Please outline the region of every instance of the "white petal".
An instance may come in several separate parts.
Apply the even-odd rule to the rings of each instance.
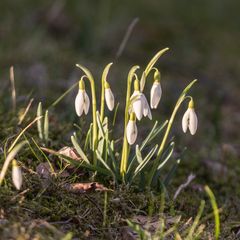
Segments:
[[[18,166],[13,166],[12,171],[12,178],[14,185],[18,191],[19,189],[20,191],[22,184],[22,172],[20,167]]]
[[[75,99],[75,108],[76,112],[79,117],[82,115],[84,106],[84,101],[83,90],[79,90],[77,95]]]
[[[191,134],[194,135],[196,133],[198,122],[197,116],[193,108],[190,108],[189,115],[189,129]]]
[[[151,121],[152,117],[152,116],[150,108],[147,100],[144,94],[142,94],[142,99],[144,108],[143,106],[143,114],[144,116],[148,116]]]
[[[88,96],[86,92],[84,92],[84,112],[86,116],[88,112],[89,111],[90,101]]]
[[[114,107],[114,96],[110,88],[106,88],[108,89],[105,89],[105,98],[107,106],[110,111],[112,111]]]
[[[162,91],[160,83],[154,83],[151,89],[151,98],[150,102],[151,106],[152,109],[156,109],[160,101],[162,93]]]
[[[137,138],[137,132],[138,134],[136,123],[135,121],[129,120],[129,122],[128,122],[126,130],[127,134],[127,140],[130,145],[134,144]]]
[[[136,115],[136,118],[140,121],[142,119],[143,113],[143,103],[141,98],[138,99],[133,102],[133,110]]]
[[[182,128],[184,133],[186,133],[189,123],[189,119],[190,109],[188,108],[184,114],[182,120]]]

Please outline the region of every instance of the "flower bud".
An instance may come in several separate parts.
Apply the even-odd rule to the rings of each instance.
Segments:
[[[197,116],[194,109],[194,103],[192,99],[191,99],[189,103],[188,108],[184,115],[183,114],[182,123],[182,128],[184,133],[186,133],[187,129],[189,128],[190,133],[193,135],[195,134],[197,130],[198,122]]]
[[[79,82],[79,90],[77,95],[75,99],[75,110],[77,114],[80,117],[84,111],[85,115],[87,114],[89,110],[90,102],[89,98],[85,90],[85,85],[83,80],[81,77],[81,80]]]
[[[110,111],[112,111],[114,107],[114,96],[111,90],[110,86],[108,82],[105,82],[105,99],[107,106]]]
[[[138,131],[137,130],[136,121],[136,117],[135,113],[132,112],[130,116],[129,122],[128,122],[126,130],[127,134],[127,140],[130,145],[134,144],[137,138]]]
[[[154,81],[153,85],[151,89],[150,98],[150,104],[152,109],[156,109],[160,101],[162,95],[162,91],[160,81],[160,72],[157,70],[156,69],[154,76]]]
[[[22,185],[22,172],[20,167],[15,159],[13,159],[12,162],[12,180],[17,190],[20,190]]]

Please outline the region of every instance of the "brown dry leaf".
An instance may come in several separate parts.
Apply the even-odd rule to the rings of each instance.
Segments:
[[[46,162],[38,164],[37,168],[36,166],[36,171],[40,177],[44,178],[45,179],[50,179],[52,174],[52,172],[48,162]]]
[[[80,183],[66,184],[65,187],[67,191],[74,193],[83,193],[95,191],[100,191],[100,192],[104,191],[108,191],[111,190],[107,188],[103,186],[103,185],[96,182],[92,182],[90,183]]]
[[[72,147],[71,147],[66,146],[62,148],[57,152],[60,154],[68,157],[78,161],[81,160],[81,159],[76,152],[76,150]]]

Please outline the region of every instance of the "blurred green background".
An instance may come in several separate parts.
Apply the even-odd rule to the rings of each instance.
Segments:
[[[27,99],[23,97],[32,91],[33,98],[50,103],[79,79],[82,73],[75,67],[75,63],[80,63],[91,69],[97,81],[100,81],[100,74],[106,64],[113,61],[114,63],[109,76],[109,81],[118,101],[124,100],[124,91],[126,84],[126,76],[131,66],[137,64],[144,67],[150,58],[159,50],[165,47],[170,47],[170,51],[159,61],[158,66],[162,73],[163,98],[160,107],[154,114],[154,118],[162,120],[171,113],[171,109],[183,87],[193,79],[198,77],[199,81],[192,92],[196,102],[196,108],[199,118],[199,131],[194,138],[181,135],[182,145],[188,144],[195,151],[199,153],[200,159],[204,163],[210,159],[225,164],[227,160],[225,156],[229,153],[235,157],[239,158],[239,133],[240,115],[239,111],[240,95],[239,83],[240,75],[240,19],[239,15],[240,1],[236,0],[177,0],[173,1],[167,0],[131,0],[114,1],[108,0],[77,1],[70,0],[42,1],[22,0],[1,0],[0,5],[0,63],[2,88],[10,92],[9,83],[9,66],[14,65],[18,99],[19,104]],[[121,55],[117,58],[117,52],[129,25],[135,18],[139,19]],[[69,112],[74,115],[73,101],[75,92],[62,103],[69,107]],[[184,107],[178,118],[174,132],[178,136],[181,132],[181,117]]]

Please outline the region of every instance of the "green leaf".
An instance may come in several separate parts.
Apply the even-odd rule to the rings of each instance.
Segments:
[[[143,170],[149,162],[154,154],[155,154],[158,147],[158,145],[155,145],[149,152],[142,162],[138,165],[134,172],[134,174],[132,178],[132,181],[142,170],[143,172]]]
[[[115,126],[116,118],[119,107],[119,102],[118,102],[115,108],[114,113],[112,124],[113,128]]]
[[[149,144],[163,129],[167,126],[168,120],[167,120],[159,126],[156,125],[158,125],[158,121],[156,121],[152,129],[145,139],[144,140],[141,145],[140,148],[141,152],[145,147],[145,146]]]
[[[156,125],[158,125],[158,121],[156,121],[153,127],[150,132],[144,140],[141,145],[139,149],[141,150],[139,151],[144,151],[145,147],[152,141],[153,141],[156,136],[165,128],[168,122],[167,120],[159,126]],[[127,174],[130,175],[133,167],[136,161],[136,155],[135,155],[130,162],[130,163],[127,170]]]
[[[109,155],[111,159],[112,166],[116,175],[117,175],[119,171],[117,170],[119,170],[117,164],[116,159],[114,155],[114,140],[111,141],[111,144],[109,140],[107,140],[107,150]]]
[[[136,157],[139,164],[143,161],[141,152],[139,148],[139,145],[136,145]]]
[[[97,149],[96,152],[95,150],[98,159],[104,166],[109,172],[113,177],[115,180],[116,178],[116,176],[112,170],[109,166],[102,158],[99,152],[98,151]]]
[[[89,145],[90,149],[92,149],[91,145],[92,141],[90,141],[92,133],[93,124],[91,123],[88,131],[86,137],[84,147],[84,151],[86,152],[88,148]]]
[[[174,150],[175,143],[173,142],[171,142],[169,146],[163,155],[163,159],[164,159],[159,165],[157,169],[158,170],[160,170],[168,161],[172,155],[172,154]]]
[[[105,132],[102,124],[100,119],[100,115],[98,111],[97,110],[97,115],[96,113],[97,119],[97,123],[99,130],[99,134],[98,138],[102,138],[100,137],[104,138],[105,134]]]
[[[71,136],[71,140],[73,145],[80,156],[85,162],[89,164],[90,162],[87,157],[84,153],[77,141],[75,137],[73,136]]]
[[[39,117],[39,118],[37,122],[37,127],[39,135],[39,138],[42,139],[43,139],[43,131],[42,124],[43,126],[42,111],[42,104],[43,103],[39,102],[37,110],[37,117]]]
[[[44,124],[44,140],[47,141],[48,141],[49,137],[49,123],[48,110],[45,111]]]
[[[215,196],[214,195],[214,194],[211,189],[207,186],[204,187],[204,188],[210,199],[213,210],[215,221],[215,239],[217,240],[219,239],[220,231],[220,222],[219,211]]]

